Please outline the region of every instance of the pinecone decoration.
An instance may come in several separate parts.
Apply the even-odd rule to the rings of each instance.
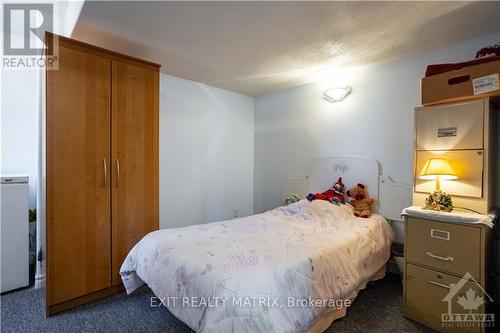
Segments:
[[[433,210],[438,211],[442,211],[451,212],[453,209],[452,200],[450,195],[445,192],[437,191],[435,191],[428,196],[425,201],[425,206],[423,209]]]

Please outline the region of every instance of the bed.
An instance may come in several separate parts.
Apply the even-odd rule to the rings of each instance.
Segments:
[[[130,251],[121,268],[121,276],[128,294],[147,283],[157,297],[151,304],[165,306],[177,317],[197,332],[322,332],[336,319],[342,317],[358,293],[368,282],[384,276],[386,263],[390,256],[390,245],[394,236],[391,228],[385,218],[376,213],[367,219],[353,217],[351,205],[335,205],[325,201],[312,201],[302,200],[293,204],[277,208],[261,214],[225,221],[157,231],[148,234]],[[378,164],[375,160],[363,157],[332,157],[313,161],[307,178],[311,191],[321,190],[340,175],[367,184],[372,197],[377,198],[379,181]]]

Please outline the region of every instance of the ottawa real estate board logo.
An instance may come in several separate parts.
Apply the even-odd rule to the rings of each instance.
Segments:
[[[442,300],[443,302],[447,302],[447,312],[442,314],[441,318],[443,327],[458,327],[466,329],[472,327],[494,327],[495,322],[493,313],[486,313],[485,308],[486,304],[493,301],[488,294],[474,278],[470,273],[466,273],[457,283],[450,283],[449,285],[438,283],[437,284],[450,290]]]
[[[53,4],[45,3],[3,3],[3,38],[2,67],[16,69],[34,69],[38,68],[57,69],[58,63],[58,38],[50,38],[45,41],[45,32],[48,31],[52,32],[54,25]]]

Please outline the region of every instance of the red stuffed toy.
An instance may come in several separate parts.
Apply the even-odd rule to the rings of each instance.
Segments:
[[[311,193],[306,197],[309,201],[318,200],[323,200],[328,201],[332,203],[339,204],[345,204],[344,185],[342,182],[342,178],[340,176],[339,179],[326,191],[322,193],[317,193],[315,194]]]

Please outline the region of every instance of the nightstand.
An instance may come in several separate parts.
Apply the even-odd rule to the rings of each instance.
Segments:
[[[493,218],[485,215],[466,213],[443,213],[423,210],[416,207],[409,207],[403,211],[405,218],[405,253],[404,290],[402,311],[405,316],[441,332],[485,332],[485,325],[491,325],[491,316],[486,313],[485,301],[491,301],[486,293],[487,267]]]

